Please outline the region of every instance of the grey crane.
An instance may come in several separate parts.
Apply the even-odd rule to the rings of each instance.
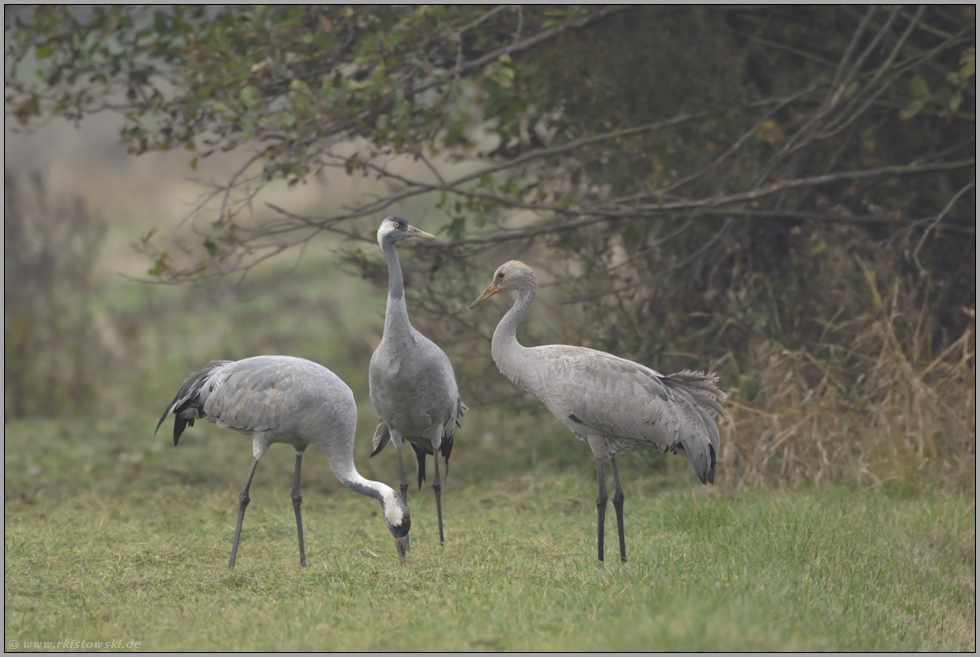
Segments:
[[[296,521],[301,565],[306,566],[301,513],[300,477],[302,457],[311,442],[323,452],[334,475],[347,487],[380,502],[385,523],[394,538],[400,562],[404,566],[411,522],[408,508],[393,489],[382,483],[366,479],[357,472],[352,458],[357,416],[357,409],[352,391],[336,374],[321,365],[305,359],[285,356],[259,356],[238,361],[212,361],[188,378],[160,418],[157,431],[169,415],[175,415],[174,438],[175,447],[186,426],[193,426],[195,419],[204,418],[223,428],[232,428],[252,437],[253,459],[239,497],[239,508],[229,567],[234,569],[245,510],[250,500],[249,489],[259,459],[273,443],[291,443],[296,453],[292,498]]]
[[[595,456],[598,485],[597,507],[598,519],[598,561],[604,561],[604,522],[607,499],[602,459],[609,457],[615,488],[613,503],[616,512],[621,560],[626,563],[623,505],[624,499],[615,457],[618,452],[655,448],[664,451],[683,451],[688,457],[702,483],[713,482],[720,435],[711,413],[728,420],[721,403],[726,395],[714,385],[715,375],[684,371],[666,376],[642,365],[604,352],[576,346],[550,345],[526,348],[519,344],[516,335],[518,325],[532,304],[538,286],[533,270],[522,262],[510,261],[497,268],[491,283],[469,308],[474,307],[502,290],[518,289],[518,298],[496,327],[492,339],[491,354],[500,371],[517,385],[535,396],[579,439],[588,442]]]
[[[419,490],[424,480],[426,455],[433,455],[434,471],[432,486],[436,498],[440,543],[444,543],[441,495],[441,482],[438,459],[439,453],[444,457],[447,470],[453,443],[454,431],[467,408],[460,398],[451,362],[443,351],[411,325],[406,306],[402,273],[395,246],[398,241],[411,237],[435,238],[434,236],[410,225],[400,217],[388,217],[382,221],[377,233],[377,239],[387,259],[389,278],[388,294],[383,337],[371,358],[369,373],[370,397],[379,417],[372,456],[378,453],[391,441],[395,443],[402,496],[406,500],[408,485],[402,457],[402,441],[408,440],[416,457]]]

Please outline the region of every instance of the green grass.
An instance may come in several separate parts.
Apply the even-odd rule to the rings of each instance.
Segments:
[[[571,453],[579,459],[542,458],[533,466],[483,470],[489,454],[477,443],[455,456],[444,492],[447,544],[439,547],[432,491],[410,492],[414,537],[407,567],[401,568],[375,502],[340,487],[320,454],[310,451],[304,462],[304,506],[308,567],[300,569],[290,498],[292,449],[274,445],[257,469],[235,572],[226,570],[240,486],[250,460],[249,440],[232,432],[194,427],[176,449],[165,434],[149,439],[146,418],[122,417],[91,422],[23,421],[6,424],[5,475],[5,641],[136,640],[147,650],[846,650],[973,650],[975,646],[975,518],[970,499],[957,496],[896,497],[845,489],[741,492],[697,485],[688,473],[651,474],[644,465],[623,460],[629,564],[615,560],[614,516],[607,517],[607,565],[595,565],[594,474],[588,448],[558,433],[540,436],[544,454]],[[366,433],[360,434],[356,460],[365,475],[390,481],[395,470],[392,454],[368,460]]]

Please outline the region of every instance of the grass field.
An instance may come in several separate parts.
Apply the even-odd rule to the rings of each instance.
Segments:
[[[281,353],[307,357],[333,368],[355,391],[360,413],[355,460],[362,475],[393,484],[397,473],[393,451],[368,459],[375,417],[367,397],[366,362],[380,333],[384,293],[318,258],[306,258],[295,270],[271,270],[235,287],[208,289],[162,288],[114,280],[95,304],[110,348],[98,376],[99,402],[77,417],[5,421],[5,645],[8,650],[98,649],[181,650],[439,651],[468,650],[652,651],[809,650],[861,651],[976,650],[975,509],[972,494],[866,489],[829,484],[786,490],[740,489],[733,473],[720,473],[717,486],[700,486],[686,459],[625,456],[619,462],[626,492],[627,566],[617,563],[613,513],[607,519],[607,565],[596,565],[594,462],[590,452],[547,414],[506,413],[473,399],[457,438],[444,491],[447,543],[439,546],[432,490],[410,491],[413,548],[403,569],[375,502],[341,487],[315,449],[304,459],[303,492],[308,568],[299,567],[290,490],[294,452],[282,444],[269,450],[256,472],[235,571],[226,570],[240,487],[252,454],[247,438],[200,422],[173,447],[170,422],[154,437],[155,422],[187,374],[210,359]]]
[[[510,474],[478,466],[488,456],[479,448],[461,449],[444,490],[448,543],[439,547],[432,491],[412,492],[413,543],[407,567],[401,568],[374,501],[343,489],[332,477],[321,454],[310,452],[304,463],[304,506],[308,567],[300,569],[290,498],[292,451],[283,445],[270,449],[257,471],[235,571],[226,568],[237,507],[237,491],[251,458],[247,439],[225,430],[192,431],[176,450],[166,436],[146,437],[154,417],[83,422],[25,421],[7,424],[5,460],[5,643],[88,641],[139,641],[142,650],[841,650],[846,651],[973,650],[975,646],[975,515],[970,498],[954,496],[896,497],[843,489],[738,492],[700,485],[678,467],[666,474],[650,474],[637,462],[625,467],[628,565],[611,557],[603,568],[595,563],[594,477],[587,448],[550,431],[542,439],[544,449],[575,451],[579,467],[556,456]],[[356,458],[367,476],[392,479],[394,458],[368,459],[363,439]]]

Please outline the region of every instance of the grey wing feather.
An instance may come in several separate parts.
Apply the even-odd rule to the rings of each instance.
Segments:
[[[289,415],[291,400],[303,385],[302,378],[293,375],[292,368],[296,366],[290,360],[266,359],[249,359],[238,362],[214,381],[215,388],[204,403],[205,416],[216,422],[219,427],[235,429],[247,433],[269,431],[279,428]]]
[[[665,376],[639,364],[601,352],[573,347],[552,350],[550,366],[541,371],[549,380],[551,403],[546,402],[563,421],[582,425],[601,433],[614,451],[628,451],[654,445],[663,451],[680,450],[686,453],[702,481],[711,481],[719,443],[718,430],[711,413],[728,418],[719,402],[725,395],[712,385],[713,376],[686,372]]]
[[[154,433],[158,431],[161,425],[170,414],[175,414],[174,437],[174,443],[176,446],[186,426],[193,426],[194,420],[205,416],[204,409],[204,403],[211,390],[209,382],[214,372],[234,361],[212,360],[205,367],[189,376],[182,385],[174,399],[167,407],[160,419]]]
[[[238,361],[213,361],[187,379],[161,418],[157,430],[169,414],[175,414],[174,440],[176,444],[185,427],[192,426],[195,419],[206,418],[224,428],[231,428],[247,433],[277,429],[289,416],[290,408],[298,404],[304,383],[301,369],[306,362],[299,359],[272,357],[259,357]]]
[[[663,377],[667,382],[679,384],[690,393],[692,399],[698,406],[726,422],[730,419],[721,402],[727,398],[726,394],[714,385],[717,381],[717,376],[711,373],[694,372],[686,370]]]
[[[455,414],[454,425],[457,427],[461,427],[460,420],[468,409],[468,407],[461,399],[457,399],[456,416]]]
[[[389,442],[391,437],[389,429],[381,417],[379,417],[375,433],[373,437],[373,450],[370,456],[372,457],[382,451]]]

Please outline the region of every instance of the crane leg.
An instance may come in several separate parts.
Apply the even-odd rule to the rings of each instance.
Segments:
[[[304,542],[301,512],[302,495],[300,489],[301,466],[303,454],[298,451],[296,455],[293,487],[291,493],[296,520],[301,567],[305,567],[306,565]]]
[[[250,501],[249,492],[250,485],[259,459],[254,457],[252,462],[243,487],[238,498],[240,502],[234,539],[228,567],[230,571],[234,568],[239,544],[243,520],[246,508]]]
[[[438,450],[433,450],[437,452],[433,458],[434,464],[434,477],[432,486],[436,499],[440,541],[440,545],[444,544],[444,538],[442,514],[441,493],[442,488],[439,470]]]
[[[598,552],[598,561],[601,566],[604,561],[604,520],[607,502],[607,495],[604,478],[603,465],[601,457],[596,457],[596,466],[598,485],[598,495],[596,499],[598,521],[597,530]]]
[[[624,565],[627,561],[625,542],[623,504],[625,496],[621,486],[615,455],[611,455],[610,460],[615,488],[613,500],[617,521],[618,534],[621,557],[621,561]]]
[[[398,441],[396,444],[396,451],[399,469],[399,478],[401,495],[404,502],[407,504],[407,497],[408,483],[404,468],[402,452],[402,441]]]

